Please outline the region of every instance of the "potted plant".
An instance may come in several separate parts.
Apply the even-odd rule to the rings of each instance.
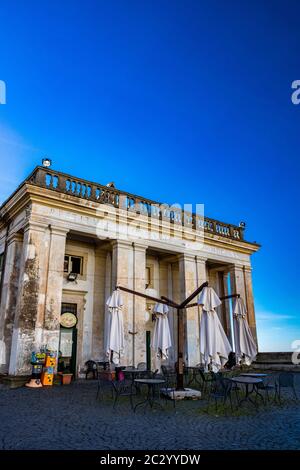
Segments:
[[[73,375],[70,370],[66,368],[62,372],[58,372],[58,373],[61,377],[61,384],[64,385],[69,385],[71,382]]]

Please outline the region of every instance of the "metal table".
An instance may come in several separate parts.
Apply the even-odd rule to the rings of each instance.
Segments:
[[[138,394],[140,394],[140,387],[136,384],[135,383],[135,379],[138,378],[141,373],[149,372],[151,372],[145,369],[139,369],[135,368],[133,369],[129,368],[125,368],[122,372],[127,375],[130,375],[130,380],[132,381],[132,385],[135,386],[136,392]]]
[[[262,373],[241,373],[240,376],[250,377],[263,379],[264,378],[268,376],[270,374]]]
[[[256,407],[257,406],[255,402],[251,399],[251,394],[254,392],[255,388],[258,384],[263,382],[261,378],[257,378],[248,376],[240,376],[232,378],[230,380],[235,383],[244,385],[246,390],[246,394],[244,398],[239,402],[239,407],[244,402],[248,401]],[[249,390],[249,386],[251,386],[252,384],[252,388],[253,389]],[[260,395],[257,390],[256,391],[257,394]]]
[[[145,369],[141,369],[133,368],[135,369],[128,368],[128,369],[126,368],[122,370],[123,373],[131,375],[131,378],[133,382],[137,375],[139,375],[141,373],[150,372]]]
[[[148,388],[147,393],[146,399],[135,406],[134,411],[135,412],[138,407],[142,405],[146,405],[144,406],[150,405],[151,409],[155,405],[159,405],[162,409],[162,406],[159,401],[158,397],[158,401],[155,396],[155,387],[159,385],[165,384],[166,381],[162,379],[136,379],[135,378],[134,383],[141,385],[147,385]],[[159,393],[158,396],[159,397]]]

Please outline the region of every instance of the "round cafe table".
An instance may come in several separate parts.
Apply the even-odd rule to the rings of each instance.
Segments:
[[[145,407],[149,404],[152,409],[154,405],[156,405],[162,407],[159,400],[159,392],[158,395],[158,400],[155,396],[155,388],[159,385],[165,384],[166,381],[163,379],[148,379],[144,378],[146,379],[135,379],[134,382],[141,385],[145,384],[148,387],[146,399],[145,400],[141,402],[136,404],[134,411],[135,412],[138,407],[144,405]]]
[[[241,373],[240,376],[250,377],[263,379],[264,378],[268,376],[270,374],[262,373],[256,373],[252,372],[254,373]]]
[[[139,396],[140,392],[140,387],[135,383],[135,379],[137,379],[142,374],[146,372],[150,372],[146,369],[128,368],[124,368],[123,371],[124,375],[128,377],[129,376],[133,386],[135,386],[136,392]]]
[[[129,375],[131,378],[132,382],[134,382],[134,381],[139,374],[143,373],[148,372],[147,369],[128,368],[124,368],[122,371],[125,375]]]
[[[248,376],[240,376],[229,379],[233,382],[239,384],[244,385],[246,393],[244,398],[239,402],[239,406],[241,406],[241,404],[245,402],[249,402],[255,406],[256,408],[256,403],[252,400],[251,395],[254,392],[255,388],[258,384],[263,382],[261,378],[257,378]],[[259,394],[257,390],[256,389],[256,393]],[[251,386],[251,390],[249,389]]]

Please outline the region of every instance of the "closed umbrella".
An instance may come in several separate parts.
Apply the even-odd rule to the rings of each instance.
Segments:
[[[0,340],[0,365],[5,364],[6,362],[6,346],[4,340]]]
[[[210,365],[210,367],[213,372],[218,372],[225,364],[228,360],[229,353],[233,350],[225,333],[215,309],[217,307],[221,305],[221,301],[212,287],[204,287],[198,299],[198,304],[203,306],[200,327],[200,348],[202,363],[204,363],[205,369],[207,372]]]
[[[122,313],[123,301],[121,293],[119,290],[115,290],[112,294],[108,299],[106,303],[108,307],[110,313],[109,317],[109,321],[107,335],[107,343],[106,352],[108,356],[114,364],[119,365],[121,356],[124,354],[124,336],[123,315]]]
[[[236,359],[237,363],[242,364],[250,365],[256,357],[257,353],[257,348],[248,323],[247,320],[247,313],[246,308],[244,302],[242,298],[236,298],[234,303],[233,310],[234,335],[235,341],[235,345]]]
[[[155,324],[153,336],[151,343],[151,348],[157,352],[157,356],[162,359],[168,359],[168,351],[172,346],[171,337],[168,318],[168,309],[167,305],[158,303],[154,306],[153,311],[156,315],[156,319]]]

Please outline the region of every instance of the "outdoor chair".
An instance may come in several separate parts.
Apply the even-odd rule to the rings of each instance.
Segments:
[[[275,400],[277,396],[280,403],[281,401],[281,395],[282,389],[288,389],[288,388],[292,390],[295,398],[296,400],[298,399],[295,387],[294,378],[294,374],[291,372],[281,372],[278,377],[277,382],[275,382]]]
[[[165,390],[170,389],[172,390],[173,400],[173,406],[175,407],[175,392],[177,381],[177,377],[176,370],[171,367],[162,365],[161,368],[163,377],[166,381],[165,386],[164,385]]]
[[[163,376],[166,381],[166,387],[172,387],[176,385],[176,381],[177,375],[175,371],[172,367],[162,365],[161,368]]]
[[[114,397],[114,401],[113,408],[115,409],[120,397],[125,396],[129,397],[132,410],[133,410],[133,384],[131,380],[123,379],[125,380],[121,380],[111,381],[111,382],[113,389]]]
[[[139,364],[138,362],[137,369],[142,370],[146,370],[147,366],[148,365],[144,362],[140,362]]]
[[[98,380],[97,389],[96,400],[98,400],[99,396],[102,401],[104,398],[104,393],[105,389],[110,389],[111,391],[111,398],[113,398],[113,389],[111,381],[104,380],[101,376],[102,375],[98,375]]]
[[[273,381],[273,376],[271,375],[263,379],[262,383],[258,383],[255,387],[256,395],[256,399],[258,395],[259,396],[262,397],[263,402],[266,403],[266,401],[270,401],[269,391],[270,392],[275,391],[275,398],[276,396],[276,389],[275,385],[271,384],[272,379]],[[259,393],[263,391],[265,396],[264,397]]]
[[[231,411],[233,411],[232,399],[231,395],[232,389],[232,382],[230,379],[226,378],[219,377],[218,379],[214,381],[213,389],[211,391],[209,395],[208,402],[208,407],[209,409],[210,400],[213,399],[215,400],[216,413],[218,410],[218,400],[222,400],[223,402],[224,407],[226,403],[229,398],[230,405],[231,407]]]
[[[210,386],[210,390],[211,390],[211,386],[212,384],[215,380],[211,373],[205,373],[200,369],[199,368],[199,373],[202,380],[202,390],[200,390],[204,393],[206,392],[208,384]]]
[[[99,378],[98,377],[98,371],[97,364],[96,362],[92,360],[87,360],[85,364],[86,368],[86,372],[85,377],[87,381],[87,379],[89,374],[92,373],[93,375],[93,379]]]
[[[201,387],[202,383],[202,380],[200,374],[200,370],[204,371],[203,370],[203,366],[201,363],[197,363],[195,367],[192,368],[192,371],[191,378],[189,373],[190,371],[190,369],[187,370],[188,373],[186,378],[187,380],[186,386],[189,387],[193,382]]]

